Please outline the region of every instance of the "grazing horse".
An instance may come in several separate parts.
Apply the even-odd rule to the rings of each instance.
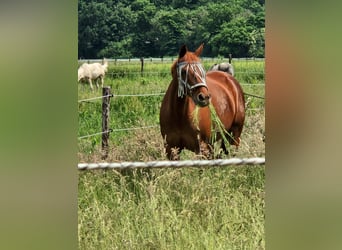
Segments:
[[[214,64],[213,67],[212,65],[208,71],[222,71],[227,73],[233,76],[234,76],[234,69],[232,64],[227,62],[223,62],[223,63],[218,64]]]
[[[225,136],[231,145],[239,146],[241,134],[245,117],[245,101],[241,86],[234,77],[223,72],[217,71],[205,72],[199,57],[203,49],[203,44],[197,48],[195,52],[190,52],[184,44],[180,49],[178,59],[174,62],[171,68],[172,80],[163,99],[160,111],[160,124],[161,134],[164,140],[167,156],[171,160],[178,160],[181,149],[187,149],[210,158],[212,154],[212,139],[217,141],[223,138],[218,132],[214,137],[211,133],[211,128],[212,124],[209,103],[214,106],[216,113],[224,127],[225,131]],[[221,147],[227,155],[228,152],[222,139]],[[197,118],[194,120],[194,113],[197,113]],[[193,112],[198,105],[198,112]]]
[[[92,80],[94,80],[96,84],[97,88],[99,88],[98,80],[102,81],[101,82],[101,87],[103,87],[105,74],[108,70],[108,61],[104,59],[104,63],[102,64],[98,63],[94,63],[88,64],[89,63],[84,63],[79,67],[78,72],[78,82],[85,82],[85,81],[89,82],[91,90],[92,89],[93,90]]]

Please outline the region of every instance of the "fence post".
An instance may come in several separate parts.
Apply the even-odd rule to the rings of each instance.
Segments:
[[[111,91],[109,86],[105,86],[102,90],[102,95],[106,97],[103,97],[102,100],[102,147],[102,159],[106,159],[108,157],[109,149],[108,145],[109,135],[109,119],[110,103]]]
[[[142,57],[140,58],[141,64],[141,76],[143,76],[144,64],[144,58]]]

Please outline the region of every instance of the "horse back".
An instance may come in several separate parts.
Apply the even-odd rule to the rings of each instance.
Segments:
[[[226,127],[230,127],[234,123],[243,124],[245,115],[245,101],[243,91],[240,84],[234,77],[227,73],[220,71],[211,71],[206,73],[206,78],[208,87],[211,94],[212,102],[219,117]]]

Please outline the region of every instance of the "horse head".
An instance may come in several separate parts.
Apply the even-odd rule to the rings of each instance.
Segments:
[[[178,97],[183,98],[184,96],[188,96],[192,98],[195,104],[201,107],[208,106],[210,101],[210,94],[206,82],[206,73],[200,61],[199,57],[202,52],[203,48],[203,44],[197,48],[195,52],[189,52],[185,44],[180,48],[179,55],[178,59],[173,66],[172,72],[174,77],[178,83]]]

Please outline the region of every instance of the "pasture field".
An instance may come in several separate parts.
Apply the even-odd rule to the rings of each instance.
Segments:
[[[265,166],[237,166],[233,167],[142,170],[142,169],[117,171],[111,170],[79,171],[78,215],[78,240],[80,249],[265,249],[264,215],[265,203]],[[159,129],[159,110],[163,94],[152,96],[134,97],[117,96],[111,99],[110,126],[114,131],[110,135],[110,152],[107,162],[166,160],[163,144]],[[111,86],[113,95],[165,93],[171,79],[170,68],[172,62],[156,63],[145,60],[144,73],[140,73],[140,62],[110,62],[104,85]],[[265,116],[263,99],[246,96],[247,106],[245,126],[241,136],[242,143],[238,151],[234,151],[235,157],[265,157]],[[265,95],[264,76],[264,61],[240,60],[233,60],[235,74],[245,93],[261,96]],[[78,137],[101,132],[101,99],[95,101],[78,103],[79,117],[79,126]],[[101,136],[97,135],[78,140],[78,162],[101,162]],[[89,85],[78,84],[79,100],[103,95],[101,90],[91,91]],[[183,151],[180,159],[199,159],[192,152]],[[212,60],[204,60],[203,65],[207,69],[213,64]],[[115,130],[115,129],[137,128],[132,130]]]

